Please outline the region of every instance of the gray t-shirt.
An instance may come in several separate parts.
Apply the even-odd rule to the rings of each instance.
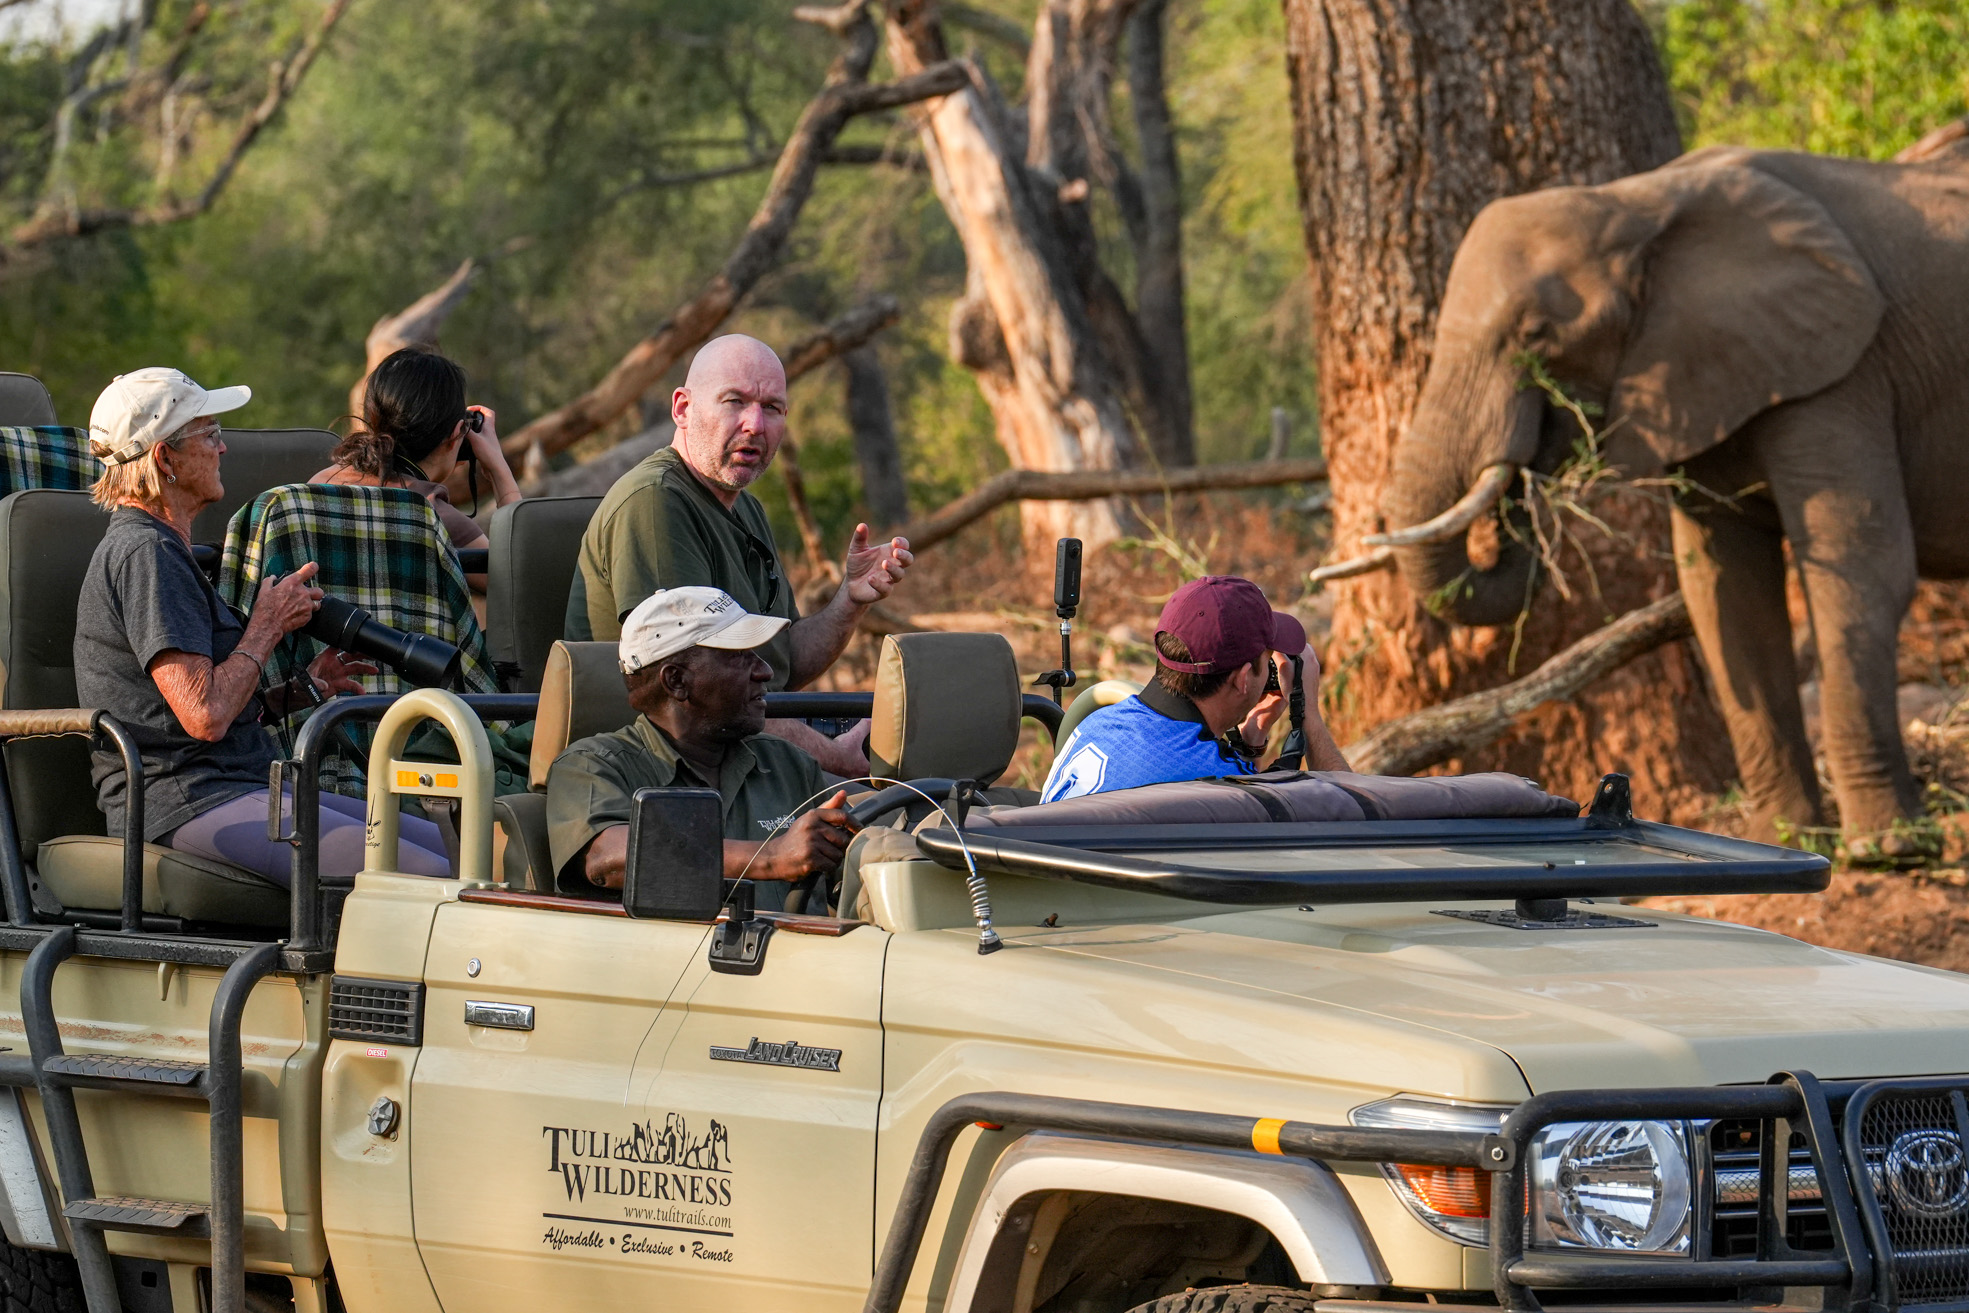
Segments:
[[[173,649],[224,661],[245,632],[239,616],[220,599],[174,530],[146,512],[127,507],[116,510],[91,562],[79,596],[74,647],[77,694],[81,706],[106,710],[128,729],[140,747],[145,777],[145,840],[154,841],[212,807],[268,785],[269,767],[275,756],[273,740],[260,725],[258,700],[250,700],[220,741],[207,744],[186,732],[147,669],[160,653]],[[126,779],[119,753],[95,750],[92,773],[111,835],[121,836]]]

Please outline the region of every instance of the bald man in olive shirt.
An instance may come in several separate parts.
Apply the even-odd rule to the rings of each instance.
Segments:
[[[760,652],[772,669],[771,690],[803,688],[840,657],[868,606],[889,596],[913,559],[903,538],[871,545],[867,525],[858,525],[844,561],[843,582],[822,611],[800,618],[761,503],[744,489],[768,467],[785,437],[787,402],[785,372],[775,352],[755,339],[735,334],[717,338],[700,350],[671,402],[676,431],[672,445],[656,452],[618,480],[597,510],[584,535],[564,628],[569,639],[618,639],[623,617],[657,589],[688,586],[720,587],[752,614],[778,616],[793,622]],[[799,721],[773,720],[767,730],[807,750],[828,770],[847,777],[865,772],[865,729],[832,741]]]

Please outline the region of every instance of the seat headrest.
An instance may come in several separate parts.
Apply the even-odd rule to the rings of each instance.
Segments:
[[[488,528],[489,565],[485,623],[494,662],[518,667],[518,686],[521,691],[539,692],[547,655],[563,630],[567,605],[585,531],[601,499],[597,497],[529,497],[495,511]]]
[[[1003,634],[917,633],[888,636],[884,641],[875,682],[874,711],[868,743],[873,772],[903,780],[929,777],[970,778],[987,787],[1005,771],[1017,749],[1022,707],[1021,681],[1013,649]]]
[[[38,378],[20,373],[0,372],[0,426],[40,427],[57,425],[56,412],[48,389]]]
[[[635,716],[618,663],[618,645],[613,642],[580,642],[556,641],[549,653],[543,675],[529,766],[529,781],[535,789],[545,788],[551,764],[570,743],[592,735],[617,730],[630,723]]]
[[[228,450],[222,460],[224,490],[222,497],[202,510],[193,522],[193,541],[215,543],[223,540],[232,516],[262,492],[281,485],[303,483],[330,463],[330,453],[339,441],[334,433],[321,429],[226,429],[223,433]]]

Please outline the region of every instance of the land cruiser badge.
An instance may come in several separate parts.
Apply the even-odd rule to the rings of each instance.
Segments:
[[[842,1050],[805,1046],[793,1041],[765,1042],[754,1036],[745,1048],[710,1046],[709,1057],[713,1060],[751,1063],[838,1072]]]

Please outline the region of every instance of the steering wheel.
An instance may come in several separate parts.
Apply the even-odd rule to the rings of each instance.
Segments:
[[[864,799],[847,810],[857,826],[863,828],[919,801],[926,795],[940,804],[945,803],[957,782],[949,778],[929,777],[914,780],[906,784],[891,785]]]

